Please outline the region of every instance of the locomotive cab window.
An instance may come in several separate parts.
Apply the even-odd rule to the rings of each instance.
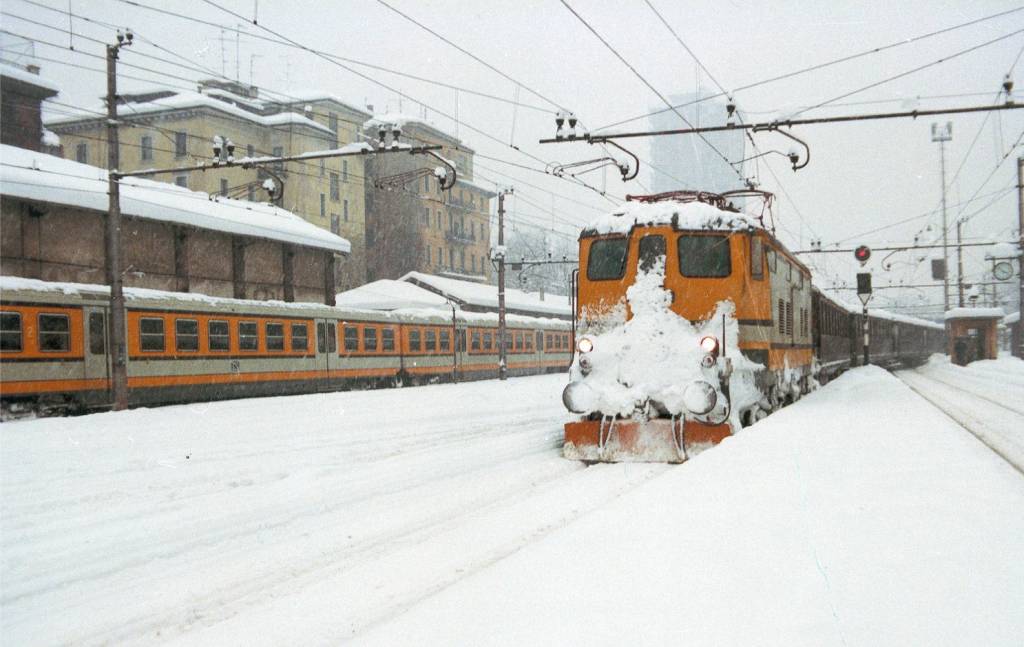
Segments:
[[[594,240],[590,247],[587,266],[587,279],[592,280],[600,280],[619,279],[623,277],[628,250],[628,239],[623,237]]]
[[[256,322],[238,322],[239,349],[243,351],[254,351],[258,350],[258,327]]]
[[[208,332],[209,350],[225,352],[230,350],[229,322],[221,320],[212,320],[208,322]]]
[[[140,318],[140,346],[142,351],[147,352],[161,352],[165,350],[164,321],[162,318]]]
[[[638,251],[638,270],[642,272],[649,272],[655,265],[659,259],[664,259],[666,252],[666,246],[665,237],[658,235],[648,235],[640,239]]]
[[[177,319],[175,322],[175,343],[176,351],[181,352],[194,352],[199,350],[198,321],[191,319]]]
[[[764,248],[763,241],[755,235],[751,235],[750,251],[751,273],[752,278],[757,279],[763,279],[764,275]]]
[[[679,266],[682,275],[689,278],[721,278],[729,276],[731,272],[731,260],[728,236],[706,235],[681,235],[677,243]]]
[[[0,312],[0,351],[11,352],[19,352],[23,350],[22,333],[22,323],[21,314],[17,312]]]
[[[268,322],[265,325],[265,331],[267,351],[282,351],[285,349],[284,338],[284,326],[282,323]]]
[[[308,352],[308,328],[306,323],[293,323],[290,325],[291,331],[291,350],[295,351]]]

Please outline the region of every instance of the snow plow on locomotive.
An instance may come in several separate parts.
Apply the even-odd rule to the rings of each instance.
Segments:
[[[855,344],[860,318],[813,289],[809,269],[765,227],[764,216],[770,213],[772,194],[759,191],[739,191],[722,194],[681,191],[649,196],[631,196],[622,209],[597,220],[581,233],[578,277],[575,287],[576,348],[562,402],[577,418],[565,424],[564,457],[589,461],[681,462],[816,388],[822,350],[827,350],[829,377],[858,362]],[[741,212],[732,201],[756,197],[762,204],[761,216]],[[843,311],[832,316],[826,335],[817,329],[817,315],[832,307]],[[925,347],[913,354],[927,356]]]

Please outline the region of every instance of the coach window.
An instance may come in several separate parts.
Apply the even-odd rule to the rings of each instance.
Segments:
[[[763,241],[755,235],[751,234],[750,241],[750,251],[751,273],[752,278],[757,279],[763,279],[764,275],[764,250]]]
[[[351,326],[344,326],[344,351],[349,352],[358,351],[359,345],[359,341],[358,328]]]
[[[536,341],[537,351],[540,352],[544,350],[544,335],[542,331],[537,331],[535,337],[536,335]]]
[[[594,240],[591,244],[588,257],[587,276],[589,280],[621,279],[624,274],[628,248],[628,239],[624,237],[617,237]]]
[[[393,352],[395,348],[394,339],[394,329],[390,328],[385,328],[381,330],[382,338],[382,351],[387,352]]]
[[[409,345],[410,351],[421,351],[421,334],[419,329],[414,329],[409,331]]]
[[[191,319],[175,319],[175,341],[176,351],[183,352],[194,352],[199,350],[198,321]]]
[[[766,252],[766,256],[768,267],[769,272],[773,274],[777,272],[777,254],[774,250],[769,248]]]
[[[793,276],[792,277],[793,271],[793,266],[791,262],[786,261],[787,275],[787,281],[792,282]]]
[[[327,353],[336,353],[338,345],[336,324],[333,322],[328,322],[326,328]]]
[[[471,336],[471,350],[477,351],[480,350],[481,338],[481,333],[478,331],[472,331]]]
[[[483,350],[492,350],[492,333],[486,331],[483,335]]]
[[[23,350],[22,335],[22,325],[21,314],[17,312],[0,312],[0,351],[11,352],[19,352]]]
[[[326,328],[324,322],[318,322],[316,327],[317,331],[317,352],[322,353],[326,353]]]
[[[436,333],[433,329],[428,329],[425,334],[424,351],[432,351],[436,350]]]
[[[377,338],[377,327],[364,327],[363,336],[363,345],[364,351],[376,352],[378,347]]]
[[[140,318],[140,346],[142,351],[149,352],[161,352],[165,350],[165,343],[164,320],[161,318]]]
[[[450,332],[447,330],[440,330],[440,349],[438,350],[445,351],[450,350]]]
[[[282,351],[285,349],[284,336],[284,326],[282,323],[270,322],[266,322],[265,326],[266,346],[268,351]]]
[[[106,350],[106,336],[104,326],[104,314],[101,312],[89,312],[89,345],[91,354],[100,355],[105,354]]]
[[[529,332],[525,332],[524,335],[524,350],[528,352],[532,352],[533,348],[533,339]]]
[[[290,323],[291,341],[291,351],[308,352],[308,327],[306,323]]]
[[[680,235],[677,244],[679,266],[682,276],[690,278],[720,278],[729,276],[731,269],[731,262],[729,240],[728,236],[706,235]]]
[[[209,320],[208,327],[209,350],[212,352],[225,352],[230,350],[229,322],[221,320]]]
[[[239,349],[243,351],[254,351],[258,350],[258,326],[256,322],[238,322]]]

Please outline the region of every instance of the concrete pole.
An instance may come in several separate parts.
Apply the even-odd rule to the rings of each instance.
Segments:
[[[1019,293],[1018,312],[1024,311],[1024,157],[1019,157],[1018,162],[1018,223],[1019,245],[1018,267]],[[1017,331],[1018,344],[1013,350],[1013,354],[1020,358],[1024,358],[1024,318],[1018,314]]]
[[[947,312],[950,308],[949,285],[948,233],[947,216],[946,183],[945,156],[944,152],[945,148],[945,139],[941,139],[940,145],[942,196],[943,249],[944,267],[944,308]]]
[[[957,260],[958,266],[957,270],[958,302],[958,307],[964,307],[963,261],[962,234],[962,221],[959,217],[956,222],[957,240]]]
[[[498,326],[499,348],[499,380],[507,380],[506,324],[505,291],[505,255],[502,248],[498,260],[498,295],[499,319]],[[511,190],[500,189],[498,193],[498,245],[500,249],[504,246],[504,196]]]
[[[121,260],[121,219],[118,170],[119,166],[119,147],[117,113],[116,63],[120,45],[108,45],[106,49],[107,71],[107,134],[108,156],[108,189],[109,197],[105,236],[107,269],[107,278],[110,289],[110,309],[108,332],[111,366],[112,408],[117,411],[128,407],[128,397],[125,302],[123,294]]]

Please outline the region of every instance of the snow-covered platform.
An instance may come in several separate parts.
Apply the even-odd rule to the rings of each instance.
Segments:
[[[681,466],[621,464],[587,467],[560,457],[563,375],[418,388],[246,400],[0,424],[0,634],[5,644],[181,644],[564,645],[568,644],[1015,645],[1024,633],[1024,476],[888,372],[860,368]]]

